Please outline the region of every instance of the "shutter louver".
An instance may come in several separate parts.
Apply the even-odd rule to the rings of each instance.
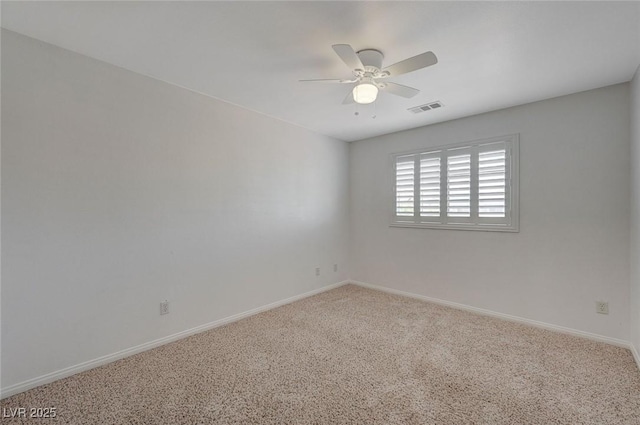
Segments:
[[[501,218],[505,217],[506,211],[506,149],[479,153],[478,164],[478,217],[496,217]]]
[[[440,217],[440,180],[441,176],[440,167],[440,157],[433,157],[429,158],[422,158],[420,162],[420,217]]]
[[[470,217],[471,207],[471,157],[469,153],[463,155],[449,156],[447,159],[447,216],[452,217]]]
[[[396,208],[396,216],[410,217],[414,217],[414,187],[415,165],[414,156],[397,158],[395,175],[396,181],[396,198],[395,202]]]

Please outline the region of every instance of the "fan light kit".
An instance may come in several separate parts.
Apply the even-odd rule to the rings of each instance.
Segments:
[[[359,84],[355,86],[352,92],[353,100],[357,103],[364,104],[368,104],[373,102],[376,100],[379,90],[377,86],[376,86],[371,79],[364,80]]]
[[[317,82],[347,84],[355,84],[354,88],[348,94],[342,104],[347,104],[355,102],[361,104],[369,104],[375,101],[380,90],[406,98],[411,98],[418,94],[420,90],[388,81],[385,79],[411,72],[434,65],[439,61],[433,52],[426,52],[394,64],[382,70],[383,53],[377,50],[371,49],[361,50],[357,52],[348,44],[338,44],[332,46],[334,50],[346,65],[353,70],[354,79],[333,79],[299,80],[303,82]]]

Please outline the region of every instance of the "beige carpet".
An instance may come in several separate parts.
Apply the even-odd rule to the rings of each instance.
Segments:
[[[25,392],[2,401],[2,408],[56,406],[58,417],[55,423],[94,424],[432,424],[640,424],[640,376],[629,350],[349,285],[313,297]],[[55,420],[39,419],[31,423],[47,424]],[[4,418],[1,423],[22,423]]]

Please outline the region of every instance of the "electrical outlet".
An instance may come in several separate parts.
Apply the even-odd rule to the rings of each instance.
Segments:
[[[169,302],[165,300],[166,301],[161,302],[160,305],[160,315],[164,315],[169,313]]]
[[[608,314],[609,312],[608,302],[600,301],[596,301],[596,312],[600,314]]]
[[[337,272],[338,270],[338,264],[334,264],[333,269],[334,272]]]
[[[315,271],[315,275],[318,276],[320,276],[320,268],[318,267],[316,267]]]

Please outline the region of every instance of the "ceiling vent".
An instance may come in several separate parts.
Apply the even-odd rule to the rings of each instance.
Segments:
[[[426,104],[414,107],[407,109],[411,112],[415,113],[415,114],[431,110],[436,109],[443,107],[443,104],[439,101],[433,101],[435,102],[430,102]]]

